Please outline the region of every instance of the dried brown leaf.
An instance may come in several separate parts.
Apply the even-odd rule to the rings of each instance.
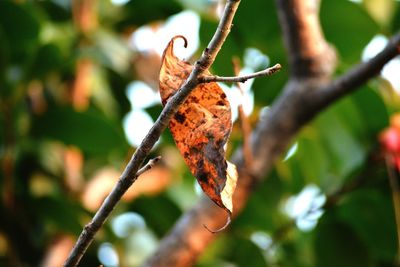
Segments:
[[[228,164],[225,158],[224,146],[226,143],[230,134],[232,126],[230,105],[225,94],[216,82],[200,84],[193,90],[186,100],[181,106],[175,116],[171,119],[169,127],[178,148],[191,172],[196,178],[202,189],[217,205],[225,210],[229,216],[227,224],[217,231],[223,230],[229,224],[232,211],[232,196],[236,185],[237,175],[235,166],[229,168],[230,172],[227,173]],[[187,42],[184,36],[175,36],[169,43],[164,52],[162,59],[162,66],[160,72],[160,92],[163,105],[165,105],[169,98],[175,94],[189,75],[193,68],[191,64],[176,57],[173,52],[174,39],[181,38],[185,41],[185,47],[187,46]]]

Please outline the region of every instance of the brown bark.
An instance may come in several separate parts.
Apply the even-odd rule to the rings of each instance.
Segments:
[[[324,37],[318,17],[320,4],[320,0],[306,0],[302,1],[294,0],[276,0],[278,14],[283,32],[284,41],[288,52],[289,61],[291,69],[291,76],[294,78],[308,78],[314,76],[319,76],[323,75],[330,76],[335,66],[336,57],[334,49],[327,43]]]

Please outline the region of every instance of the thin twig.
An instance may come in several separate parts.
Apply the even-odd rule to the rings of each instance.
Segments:
[[[161,156],[157,156],[157,157],[150,160],[149,161],[148,163],[137,172],[135,176],[136,179],[145,172],[149,170],[154,167],[156,163],[160,161],[162,157]]]
[[[247,169],[250,168],[251,165],[250,165],[253,160],[253,155],[252,155],[250,139],[251,133],[251,126],[249,120],[244,111],[243,107],[244,91],[241,84],[237,81],[236,85],[241,93],[242,99],[238,107],[238,111],[240,120],[241,128],[242,132],[243,144],[244,162]],[[240,59],[237,57],[233,57],[232,62],[235,76],[239,76],[240,72]]]
[[[392,192],[393,204],[394,208],[396,225],[397,233],[398,248],[397,255],[397,263],[400,263],[400,176],[398,172],[395,168],[393,162],[394,162],[393,158],[390,157],[392,156],[385,156],[386,164],[389,180]]]
[[[242,82],[242,83],[247,81],[247,80],[262,76],[269,76],[275,73],[281,69],[281,64],[277,64],[264,70],[246,75],[241,76],[229,77],[223,77],[215,75],[206,75],[200,76],[198,80],[200,82],[199,83],[220,82],[237,82],[235,83]]]
[[[95,235],[105,222],[108,217],[123,195],[135,181],[136,174],[143,162],[158,139],[167,126],[169,121],[175,114],[180,106],[195,87],[199,84],[198,77],[208,70],[214,61],[216,56],[224,43],[232,25],[233,18],[241,0],[228,0],[225,6],[225,8],[217,29],[208,46],[204,51],[201,57],[196,63],[191,73],[186,81],[179,90],[167,103],[154,124],[133,155],[122,174],[119,180],[94,216],[91,222],[85,226],[63,267],[73,267],[78,265],[82,257],[93,240]]]
[[[103,207],[109,205],[110,194],[104,201],[100,209],[95,215],[91,222],[85,226],[75,245],[68,258],[64,264],[64,266],[77,266],[77,265],[84,254],[91,241],[92,241],[96,232],[97,227],[101,227],[104,223],[106,218],[99,218],[99,212]],[[161,155],[157,157],[152,159],[133,176],[130,183],[134,183],[140,175],[154,167],[154,165],[161,159]],[[121,179],[111,192],[118,190],[118,186],[121,181]],[[102,220],[100,226],[98,226],[98,220]]]

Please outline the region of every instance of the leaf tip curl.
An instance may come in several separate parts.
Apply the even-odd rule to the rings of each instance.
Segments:
[[[225,224],[225,225],[220,228],[216,230],[213,230],[208,227],[204,224],[203,223],[203,227],[211,233],[214,234],[221,232],[224,230],[230,225],[231,221],[231,217],[232,215],[230,211],[226,209],[226,211],[228,215],[227,220]]]
[[[184,43],[184,47],[187,48],[188,44],[188,42],[186,38],[187,37],[185,37],[182,35],[177,35],[175,36],[170,40],[174,42],[176,38],[177,39],[183,39]]]
[[[187,38],[182,35],[177,35],[172,38],[171,39],[168,44],[166,48],[163,53],[162,58],[162,62],[163,62],[165,57],[167,53],[171,53],[169,54],[173,55],[173,46],[176,39],[183,39],[184,43],[184,47],[187,48],[188,44]]]
[[[228,227],[231,222],[231,220],[233,209],[233,194],[235,190],[237,182],[238,175],[236,167],[232,162],[226,161],[227,163],[227,177],[224,189],[223,190],[220,195],[220,198],[223,204],[223,209],[227,212],[228,216],[225,225],[220,228],[216,230],[212,230],[207,227],[207,226],[203,224],[203,225],[209,232],[214,233],[212,234],[218,233],[224,230]],[[212,200],[215,202],[215,199]]]

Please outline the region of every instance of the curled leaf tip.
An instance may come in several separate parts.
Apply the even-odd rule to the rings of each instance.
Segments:
[[[168,61],[172,59],[176,59],[178,61],[173,52],[174,44],[175,40],[181,38],[179,39],[183,39],[184,43],[184,47],[187,48],[188,44],[187,38],[182,35],[176,35],[170,40],[166,48],[163,53],[161,60],[163,62],[162,64],[162,68],[160,69],[164,69],[163,68],[165,61]],[[175,67],[176,62],[172,65]],[[161,73],[160,71],[160,75],[161,77]]]
[[[182,35],[177,35],[175,36],[170,40],[174,42],[176,38],[177,39],[179,38],[183,39],[184,43],[184,47],[187,48],[188,44],[188,42],[186,38],[187,37],[185,37]]]
[[[225,224],[225,225],[220,228],[216,230],[212,230],[209,228],[204,224],[203,223],[203,227],[211,233],[214,234],[218,233],[224,230],[230,225],[231,221],[231,212],[228,210],[226,210],[228,215],[227,220]]]

